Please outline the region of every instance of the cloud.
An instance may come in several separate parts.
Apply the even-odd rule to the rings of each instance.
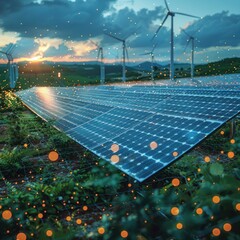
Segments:
[[[59,0],[54,0],[52,1],[44,1],[40,3],[34,3],[34,2],[24,5],[20,5],[17,11],[8,14],[1,17],[0,27],[5,31],[19,32],[21,37],[42,37],[59,38],[67,40],[84,40],[101,34],[104,22],[103,13],[109,9],[112,3],[117,0],[102,1],[92,0],[85,1],[83,0],[77,0],[74,2]]]
[[[197,21],[196,21],[185,29],[190,35],[195,35],[198,40],[196,44],[199,48],[206,48],[220,46],[228,46],[235,47],[240,45],[240,31],[239,33],[240,25],[240,14],[233,14],[229,15],[229,13],[225,11],[213,15],[209,15]],[[179,42],[185,46],[187,39],[186,34],[182,33],[179,37]]]

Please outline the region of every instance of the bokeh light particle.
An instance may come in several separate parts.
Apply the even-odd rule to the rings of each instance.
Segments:
[[[171,214],[175,216],[179,214],[179,209],[176,207],[172,207],[171,210]]]
[[[176,226],[177,229],[181,230],[183,228],[183,224],[181,223],[177,223]]]
[[[230,158],[230,159],[234,157],[235,156],[234,152],[230,151],[229,153],[228,151],[228,158]]]
[[[210,157],[208,156],[207,155],[204,159],[204,161],[208,163],[209,161],[210,163]]]
[[[49,160],[55,162],[53,161],[57,161],[59,157],[59,154],[55,151],[51,151],[48,155]]]
[[[52,230],[47,230],[46,232],[46,236],[51,237],[53,234]]]
[[[79,226],[82,222],[82,220],[81,219],[77,219],[76,222]]]
[[[123,238],[127,238],[128,236],[128,232],[126,230],[122,230],[121,233],[121,237]]]
[[[118,163],[119,161],[119,157],[117,155],[113,155],[111,158],[111,162],[114,163]]]
[[[154,141],[150,143],[150,148],[153,150],[157,148],[158,146],[157,142]]]
[[[220,201],[220,197],[216,195],[217,196],[213,196],[212,201],[213,203],[218,204]]]
[[[172,181],[172,185],[175,187],[179,186],[180,184],[180,180],[178,178],[174,178]]]
[[[175,157],[179,156],[178,155],[178,152],[175,151],[171,154]]]
[[[43,214],[41,213],[39,213],[38,216],[38,218],[42,219],[43,218]]]
[[[119,145],[115,144],[112,144],[111,148],[112,152],[114,152],[115,153],[119,151]]]
[[[71,221],[71,217],[69,216],[67,216],[66,218],[66,222],[67,220],[68,222]]]
[[[221,233],[220,229],[218,228],[214,228],[212,231],[213,236],[219,236]]]
[[[203,212],[202,208],[197,208],[196,211],[197,214],[200,215],[203,213]]]
[[[240,203],[237,203],[236,206],[236,210],[239,211],[240,211]]]
[[[12,212],[9,210],[5,210],[4,212],[3,210],[2,216],[4,220],[8,220],[12,218]]]
[[[224,231],[228,232],[231,231],[232,227],[230,223],[225,223],[223,226]]]
[[[99,235],[100,234],[104,234],[105,233],[105,229],[103,227],[99,227],[98,230]]]
[[[86,211],[88,210],[88,207],[87,206],[83,206],[83,210]]]
[[[16,239],[17,240],[26,240],[27,238],[26,234],[21,232],[17,234]]]

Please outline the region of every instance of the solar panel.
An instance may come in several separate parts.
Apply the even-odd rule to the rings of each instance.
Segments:
[[[240,110],[240,93],[238,87],[233,90],[229,89],[209,87],[171,86],[100,86],[96,87],[88,87],[66,88],[58,87],[52,88],[40,87],[22,91],[16,93],[28,107],[45,120],[54,120],[54,125],[73,139],[97,155],[114,165],[127,174],[141,182],[145,180],[179,158],[230,119],[239,114]],[[116,151],[112,147],[117,146]]]

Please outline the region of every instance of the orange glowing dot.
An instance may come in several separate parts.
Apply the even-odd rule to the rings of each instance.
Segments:
[[[176,226],[177,229],[181,230],[183,228],[183,224],[181,223],[177,223]]]
[[[234,157],[235,156],[234,152],[228,152],[228,158],[230,158],[230,159]]]
[[[220,197],[218,196],[213,196],[212,201],[214,202],[212,203],[218,204],[220,201]]]
[[[24,146],[25,149],[26,147],[27,149],[28,145],[26,142],[23,146]]]
[[[220,229],[219,228],[215,228],[212,230],[212,234],[215,236],[219,236],[221,233]]]
[[[66,219],[66,221],[71,221],[71,217],[69,216],[67,216]]]
[[[21,232],[17,234],[16,239],[17,240],[26,240],[27,238],[26,234]]]
[[[150,143],[150,148],[153,150],[157,148],[158,146],[157,142],[154,141]]]
[[[201,172],[201,169],[199,168],[196,170],[199,172]]]
[[[12,212],[8,210],[4,210],[6,211],[3,211],[2,215],[3,219],[8,220],[12,218]]]
[[[200,215],[203,213],[203,212],[202,208],[197,208],[196,211],[197,214]]]
[[[223,225],[223,229],[227,232],[231,231],[232,227],[230,223],[226,223]]]
[[[175,151],[171,154],[175,157],[179,156],[178,155],[178,152]]]
[[[88,207],[87,206],[83,206],[83,210],[86,211],[88,210]]]
[[[122,230],[121,233],[121,237],[123,238],[127,238],[128,236],[128,232],[126,230]]]
[[[224,135],[224,131],[221,131],[220,134],[223,135]]]
[[[46,236],[51,237],[53,235],[53,231],[51,230],[47,230],[46,232]]]
[[[205,162],[210,162],[210,157],[208,156],[207,155],[204,159]]]
[[[221,154],[224,154],[224,151],[220,151]]]
[[[112,144],[111,149],[113,153],[114,151],[114,153],[119,151],[119,145],[115,144]]]
[[[48,155],[49,160],[55,162],[53,161],[57,161],[59,157],[59,154],[55,151],[51,151]]]
[[[235,139],[231,139],[230,142],[231,144],[235,144]]]
[[[111,158],[112,163],[118,163],[119,161],[119,157],[117,155],[113,155]]]
[[[239,211],[240,211],[240,203],[237,203],[236,206],[236,210]]]
[[[82,220],[81,219],[77,219],[76,222],[79,226],[82,222]]]
[[[130,182],[128,185],[129,189],[132,185]]]
[[[41,213],[39,213],[38,216],[38,218],[42,219],[43,218],[43,214]]]
[[[172,209],[171,207],[171,214],[175,216],[179,214],[179,209],[177,207],[173,207]]]
[[[172,185],[175,187],[179,186],[180,184],[180,180],[178,178],[174,178],[172,181]]]
[[[105,229],[103,227],[99,227],[98,230],[99,235],[100,234],[104,234],[105,233]]]

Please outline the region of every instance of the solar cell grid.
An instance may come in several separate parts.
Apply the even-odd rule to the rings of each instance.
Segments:
[[[197,87],[136,86],[130,87],[100,86],[98,87],[63,88],[34,88],[16,93],[26,105],[39,115],[48,120],[55,119],[54,125],[76,141],[132,177],[142,182],[160,170],[180,157],[227,121],[240,112],[240,93],[236,90],[209,87],[195,88]],[[116,152],[111,150],[112,144],[117,144],[120,149]],[[151,147],[151,143],[155,143],[156,147]],[[112,160],[113,155],[118,157]]]

